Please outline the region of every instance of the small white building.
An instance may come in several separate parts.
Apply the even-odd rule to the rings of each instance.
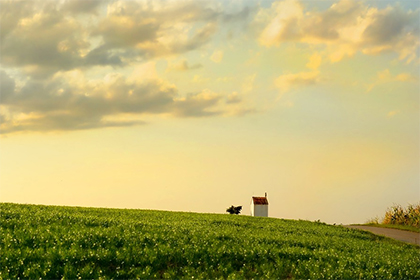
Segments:
[[[251,204],[251,216],[268,217],[268,206],[267,193],[265,193],[265,197],[252,197]]]

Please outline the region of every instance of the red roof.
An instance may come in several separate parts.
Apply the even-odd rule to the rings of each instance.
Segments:
[[[252,197],[253,201],[254,204],[257,205],[268,205],[268,201],[266,197]]]

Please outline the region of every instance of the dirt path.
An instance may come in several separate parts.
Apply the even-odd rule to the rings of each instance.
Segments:
[[[373,233],[378,235],[382,235],[388,237],[401,241],[418,245],[420,246],[420,233],[401,230],[396,229],[384,228],[368,226],[347,226],[345,227],[351,228],[365,230]]]

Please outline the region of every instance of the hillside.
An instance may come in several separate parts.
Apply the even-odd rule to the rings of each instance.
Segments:
[[[228,278],[287,278],[374,279],[420,279],[419,256],[420,251],[418,247],[379,237],[369,233],[321,223],[230,215],[169,212],[162,211],[43,206],[0,203],[0,251],[0,278],[88,279],[95,278],[119,278],[123,279],[144,278],[197,278],[201,279]]]

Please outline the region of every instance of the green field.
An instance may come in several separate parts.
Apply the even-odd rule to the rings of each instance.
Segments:
[[[364,232],[321,223],[221,214],[205,214],[139,210],[126,210],[91,208],[41,206],[0,203],[0,278],[7,279],[56,279],[63,278],[67,279],[118,278],[126,279],[141,278],[195,278],[204,279],[227,278],[259,278],[282,279],[291,278],[344,279],[420,279],[419,263],[420,249],[415,246],[402,243]]]

